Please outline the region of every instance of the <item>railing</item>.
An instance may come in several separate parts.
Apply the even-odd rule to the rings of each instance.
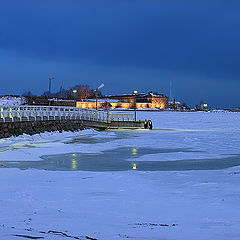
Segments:
[[[114,114],[110,113],[110,121],[134,121],[134,114]]]
[[[84,120],[101,122],[120,121],[134,121],[134,114],[114,114],[104,111],[100,111],[80,108],[76,107],[54,106],[32,106],[24,105],[22,106],[0,106],[0,122],[9,122],[28,121],[32,121],[55,120]]]

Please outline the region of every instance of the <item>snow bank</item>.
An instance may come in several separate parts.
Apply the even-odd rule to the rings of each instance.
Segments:
[[[23,97],[18,97],[6,96],[2,96],[4,97],[0,97],[0,105],[16,106],[24,104],[27,102],[25,98]]]

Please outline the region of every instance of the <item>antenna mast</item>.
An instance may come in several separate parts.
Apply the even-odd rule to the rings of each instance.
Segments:
[[[169,101],[172,101],[172,80],[170,80],[170,84],[169,95]]]

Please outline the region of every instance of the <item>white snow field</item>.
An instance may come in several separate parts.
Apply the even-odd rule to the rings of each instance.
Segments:
[[[5,105],[12,106],[16,106],[21,105],[26,103],[27,101],[25,97],[19,97],[7,96],[3,96],[1,97],[0,98],[0,104],[1,106]]]
[[[31,136],[26,135],[0,140],[0,239],[6,240],[23,239],[45,239],[49,240],[74,239],[101,239],[105,240],[130,239],[157,239],[161,240],[184,239],[194,239],[198,240],[213,239],[223,240],[228,239],[239,239],[240,233],[240,140],[240,113],[214,112],[210,113],[206,112],[185,113],[177,112],[138,112],[138,119],[152,119],[154,130],[109,131],[99,132],[91,129],[72,133],[47,133]],[[101,171],[101,164],[106,164],[106,168]]]

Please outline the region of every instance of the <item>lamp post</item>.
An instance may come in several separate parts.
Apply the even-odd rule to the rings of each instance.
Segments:
[[[77,92],[79,92],[75,89],[72,90],[73,94],[73,98],[75,106],[77,106]]]
[[[104,87],[104,86],[103,82],[99,87],[94,90],[96,93],[96,111],[98,108],[97,109],[97,104],[98,90],[103,87]]]
[[[76,100],[77,95],[76,97],[77,90],[75,89],[71,92],[73,92],[73,96]]]
[[[135,91],[137,90],[133,91],[133,95],[135,96],[134,101],[134,110],[135,110],[134,114],[134,118],[135,122],[137,118],[136,115],[136,101],[137,95],[137,91]]]
[[[50,107],[50,103],[51,91],[51,81],[55,78],[53,77],[49,77],[49,97],[48,95],[49,99],[49,105]]]

